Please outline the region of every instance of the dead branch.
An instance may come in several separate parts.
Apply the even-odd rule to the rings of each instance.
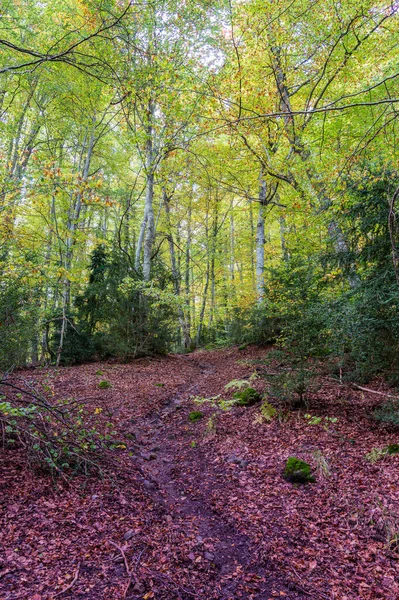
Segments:
[[[399,396],[392,395],[385,392],[377,391],[366,387],[360,386],[352,382],[351,386],[356,389],[366,392],[375,394],[387,397],[388,398],[397,399],[398,397]]]
[[[76,569],[74,577],[70,584],[62,590],[56,594],[55,594],[54,598],[55,597],[59,596],[65,593],[71,589],[78,579],[79,575],[80,567],[81,563],[79,562]]]

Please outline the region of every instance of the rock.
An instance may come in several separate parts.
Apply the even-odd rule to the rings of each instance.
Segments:
[[[123,536],[125,541],[129,541],[135,534],[133,530],[128,530]]]
[[[251,387],[249,387],[241,391],[238,391],[233,394],[233,399],[235,400],[235,404],[239,406],[251,406],[259,402],[262,398],[261,394],[258,391]]]
[[[145,480],[143,481],[143,485],[146,489],[150,490],[154,490],[156,489],[156,485],[152,482],[148,480]]]
[[[388,454],[390,455],[399,454],[399,444],[389,444],[385,449],[387,453]]]
[[[98,383],[98,387],[101,389],[107,389],[112,387],[112,385],[109,381],[105,380],[103,380]]]
[[[190,412],[188,416],[189,420],[189,421],[194,422],[198,421],[203,418],[203,413],[200,411],[192,411],[194,412]]]
[[[311,468],[309,464],[302,460],[295,457],[289,457],[286,463],[284,471],[284,478],[289,481],[293,483],[302,483],[302,484],[315,482],[315,479],[312,475]]]
[[[157,459],[157,454],[152,452],[151,452],[147,454],[143,454],[143,452],[141,455],[144,460],[149,461]]]
[[[209,561],[213,561],[214,560],[214,556],[213,554],[209,552],[205,552],[204,554],[204,558]]]
[[[233,454],[227,458],[227,462],[238,465],[242,468],[246,468],[248,464],[249,464],[247,460],[242,459]]]

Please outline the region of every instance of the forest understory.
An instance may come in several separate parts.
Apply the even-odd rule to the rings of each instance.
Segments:
[[[372,421],[370,410],[384,400],[384,396],[357,389],[321,374],[319,390],[310,395],[307,411],[282,411],[269,395],[279,411],[269,421],[262,419],[259,405],[222,409],[218,401],[232,397],[226,383],[252,377],[255,389],[266,394],[265,372],[279,367],[263,362],[270,348],[250,346],[243,349],[203,350],[184,355],[140,359],[129,364],[107,362],[68,367],[17,371],[16,376],[36,389],[41,388],[61,399],[79,398],[99,428],[112,421],[116,442],[101,458],[103,477],[78,475],[66,480],[33,470],[19,447],[0,453],[1,511],[0,600],[51,600],[55,598],[97,600],[141,599],[180,600],[276,599],[293,600],[395,600],[399,597],[398,548],[399,515],[398,454],[374,462],[366,459],[372,450],[399,442],[395,428]],[[310,462],[316,481],[307,485],[294,485],[283,478],[284,465],[291,455]],[[389,392],[382,380],[369,383],[370,390]],[[190,421],[195,410],[202,418]],[[109,387],[99,387],[99,381],[108,381]]]

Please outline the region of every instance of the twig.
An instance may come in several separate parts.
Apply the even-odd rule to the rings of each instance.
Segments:
[[[69,585],[59,592],[53,597],[55,597],[59,596],[65,593],[71,589],[76,582],[79,576],[80,567],[81,563],[79,562],[75,572],[74,578],[73,579]]]
[[[126,555],[122,547],[120,546],[116,543],[110,540],[109,539],[109,543],[115,547],[120,553],[123,559],[127,575],[131,576],[131,570],[129,567]]]
[[[126,596],[131,584],[133,576],[133,570],[129,568],[128,560],[124,551],[123,548],[114,542],[110,540],[109,539],[109,543],[115,547],[120,553],[123,559],[126,572],[128,576],[128,581],[123,594],[123,598],[126,598]]]

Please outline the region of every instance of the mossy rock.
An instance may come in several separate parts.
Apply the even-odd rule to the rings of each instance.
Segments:
[[[112,385],[109,381],[105,380],[103,380],[99,382],[98,387],[102,389],[107,389],[112,387]]]
[[[189,420],[189,421],[194,422],[198,421],[203,418],[203,413],[199,411],[192,411],[194,412],[190,412],[188,416]]]
[[[284,471],[284,478],[292,483],[302,483],[302,484],[315,482],[315,478],[312,476],[311,467],[309,464],[302,460],[295,457],[289,457],[286,463]]]
[[[399,454],[399,444],[391,444],[384,448],[384,450],[390,455]]]
[[[251,406],[259,402],[262,398],[261,394],[258,391],[251,387],[244,389],[245,390],[234,392],[233,396],[236,405],[241,406]]]

